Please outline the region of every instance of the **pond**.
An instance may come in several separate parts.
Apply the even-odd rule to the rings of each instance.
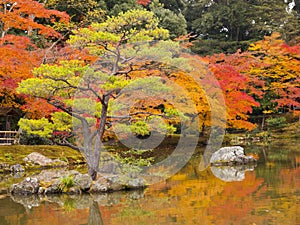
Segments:
[[[256,152],[260,157],[257,166],[242,173],[242,180],[227,182],[215,176],[214,172],[210,167],[204,170],[200,169],[201,154],[196,154],[185,167],[172,177],[163,182],[157,183],[142,191],[121,192],[98,195],[92,195],[73,196],[67,195],[40,197],[36,196],[22,197],[14,196],[10,197],[5,195],[0,196],[0,225],[45,224],[49,225],[62,224],[66,225],[83,224],[147,224],[151,225],[158,224],[214,224],[219,225],[238,224],[253,225],[276,224],[295,225],[300,224],[300,157],[299,140],[294,140],[287,143],[279,142],[273,142],[268,145],[253,145],[245,146],[247,152]]]

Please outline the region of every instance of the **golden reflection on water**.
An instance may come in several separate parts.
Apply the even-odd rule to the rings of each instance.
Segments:
[[[291,225],[300,224],[300,218],[299,214],[300,204],[300,168],[288,169],[282,169],[278,175],[279,180],[275,186],[271,186],[261,177],[256,176],[255,171],[247,172],[244,180],[239,182],[224,182],[214,176],[209,169],[201,172],[195,171],[193,165],[189,165],[182,171],[165,182],[153,186],[146,190],[145,197],[136,201],[126,202],[118,206],[119,212],[113,215],[107,220],[107,224],[215,224],[219,225],[238,224],[289,224]]]

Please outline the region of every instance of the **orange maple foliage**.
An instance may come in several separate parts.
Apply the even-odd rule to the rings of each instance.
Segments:
[[[89,53],[87,50],[83,49],[76,49],[71,47],[67,45],[62,48],[60,48],[56,51],[53,53],[53,57],[47,57],[50,62],[49,63],[49,64],[58,62],[64,60],[80,60],[87,64],[89,64],[91,65],[98,60],[98,57],[94,55],[89,54]]]
[[[5,107],[13,107],[18,108],[26,102],[29,105],[42,115],[46,114],[48,107],[41,107],[37,110],[35,105],[40,102],[17,94],[15,90],[21,80],[32,77],[32,72],[33,68],[37,67],[43,62],[44,49],[40,49],[31,41],[30,37],[33,33],[33,31],[37,31],[38,34],[48,38],[49,37],[53,37],[57,38],[62,36],[51,27],[39,23],[37,19],[40,18],[48,20],[49,22],[60,21],[65,23],[69,20],[69,16],[65,13],[54,10],[45,9],[43,4],[32,0],[17,0],[15,1],[2,1],[0,4],[0,68],[0,106]],[[12,34],[12,31],[19,34],[17,35]]]
[[[36,50],[36,46],[32,44],[29,38],[20,36],[11,35],[7,35],[0,39],[0,98],[2,95],[2,106],[11,106],[18,107],[17,101],[14,101],[16,97],[15,89],[20,81],[27,78],[32,76],[31,70],[40,64],[38,53]],[[28,51],[28,48],[32,48],[34,51]]]
[[[12,1],[1,1],[0,6],[0,11],[1,37],[4,37],[8,33],[10,29],[16,29],[25,31],[30,34],[31,30],[38,30],[38,34],[40,34],[47,37],[54,36],[58,37],[60,34],[50,27],[41,24],[35,21],[36,18],[42,18],[50,20],[52,22],[56,21],[59,17],[61,22],[66,22],[69,20],[69,16],[65,13],[54,10],[49,10],[45,8],[43,4],[33,0],[16,0]]]
[[[193,77],[193,75],[181,70],[170,70],[166,68],[160,67],[160,65],[145,65],[140,66],[145,69],[135,71],[130,73],[130,77],[139,78],[149,76],[160,76],[169,87],[172,87],[171,96],[172,94],[172,101],[167,101],[171,99],[148,99],[144,101],[140,101],[140,104],[135,106],[134,110],[141,110],[143,107],[146,111],[158,114],[161,113],[161,109],[160,105],[164,108],[174,108],[189,117],[189,122],[186,124],[191,130],[200,128],[200,131],[206,126],[210,125],[210,107],[206,97],[205,91],[204,91],[199,83]],[[199,127],[190,127],[190,122],[196,118],[194,117],[199,117]],[[207,73],[206,69],[202,66],[198,66],[198,72]],[[168,122],[176,124],[181,121],[174,119]],[[159,68],[161,69],[152,69],[155,68]]]
[[[12,35],[6,35],[5,37],[0,39],[0,62],[1,68],[0,73],[1,81],[1,89],[13,90],[17,85],[19,81],[28,77],[31,72],[32,68],[39,65],[38,55],[36,51],[28,51],[28,48],[36,49],[35,45],[33,45],[27,37],[20,37]]]
[[[235,222],[233,221],[241,221],[241,224],[243,224],[244,219],[253,209],[255,205],[252,198],[247,197],[256,192],[263,183],[264,180],[261,178],[256,178],[255,173],[247,173],[247,179],[242,181],[238,182],[227,183],[224,187],[222,194],[214,196],[211,206],[209,209],[209,214],[214,216],[215,220],[217,220],[219,224],[230,224]]]
[[[227,127],[241,129],[254,129],[255,125],[247,121],[248,117],[248,113],[252,113],[252,107],[260,105],[247,92],[258,95],[262,95],[261,91],[254,88],[249,84],[254,84],[258,86],[264,83],[255,78],[241,73],[255,63],[249,60],[245,57],[240,57],[238,52],[234,57],[231,57],[230,61],[232,65],[222,59],[227,57],[221,54],[208,58],[202,58],[196,55],[182,54],[182,57],[186,58],[189,66],[193,69],[189,71],[176,70],[178,71],[162,71],[158,69],[155,70],[147,68],[147,70],[133,72],[129,75],[133,77],[154,76],[158,76],[163,77],[166,82],[169,86],[174,86],[172,83],[179,85],[187,93],[187,97],[192,100],[197,112],[189,115],[191,120],[197,116],[200,122],[199,126],[201,131],[205,127],[212,125],[212,107],[216,107],[213,110],[217,111],[213,123],[220,127],[224,126],[222,120],[226,117],[222,115],[226,113],[227,121]],[[185,109],[188,107],[186,98],[178,92],[177,99],[183,104],[178,108]],[[223,108],[222,101],[225,97],[226,108]],[[161,102],[157,104],[164,104],[167,108],[172,106]],[[245,67],[245,61],[249,61],[249,65]],[[157,64],[155,68],[160,68]],[[152,105],[155,102],[151,101]],[[145,101],[142,105],[145,106]]]

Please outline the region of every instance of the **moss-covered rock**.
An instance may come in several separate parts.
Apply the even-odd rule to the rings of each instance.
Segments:
[[[67,162],[57,159],[55,159],[53,160],[41,154],[36,152],[33,152],[31,153],[22,160],[26,162],[26,163],[30,163],[34,165],[37,165],[45,167],[63,167],[68,165]]]

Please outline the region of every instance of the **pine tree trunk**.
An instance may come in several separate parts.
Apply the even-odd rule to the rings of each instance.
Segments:
[[[91,176],[92,180],[96,180],[97,176],[97,172],[98,172],[95,168],[94,166],[88,165],[88,174]]]
[[[105,96],[104,98],[103,96],[103,101],[101,113],[100,122],[99,126],[97,130],[97,134],[96,135],[89,138],[88,145],[88,151],[86,155],[87,162],[88,166],[88,174],[91,176],[92,180],[96,180],[99,167],[100,159],[100,155],[102,147],[102,139],[104,134],[106,121],[107,117],[107,113],[109,98],[109,96]],[[94,142],[94,150],[93,152],[91,146],[93,146],[92,142],[93,144]]]
[[[86,152],[86,157],[88,170],[88,174],[91,176],[92,180],[96,180],[99,166],[100,160],[100,154],[102,146],[101,142],[98,140],[100,140],[99,137],[96,137],[95,144],[92,150],[92,147],[89,147],[88,152]]]

